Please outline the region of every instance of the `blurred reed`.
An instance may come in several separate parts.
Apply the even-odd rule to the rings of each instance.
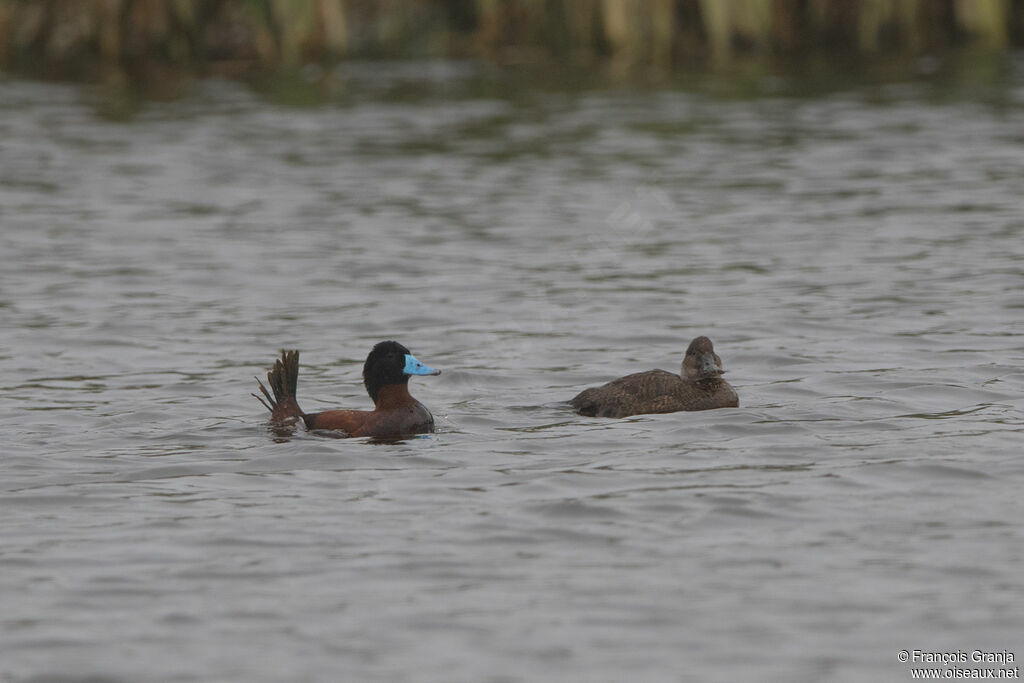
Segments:
[[[354,57],[476,57],[504,61],[591,63],[602,61],[639,66],[715,68],[743,55],[798,57],[814,53],[840,52],[857,57],[922,56],[965,45],[997,52],[1024,42],[1024,0],[57,0],[0,0],[0,69],[36,75],[89,78],[111,67],[130,74],[169,70],[204,73],[236,73],[287,68]]]

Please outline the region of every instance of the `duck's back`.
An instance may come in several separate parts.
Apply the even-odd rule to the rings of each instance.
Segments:
[[[619,418],[639,414],[662,413],[703,410],[725,407],[734,407],[738,405],[737,395],[730,385],[722,380],[694,382],[672,373],[660,369],[623,376],[600,387],[585,390],[572,399],[571,403],[578,413],[587,416]]]
[[[372,411],[336,410],[307,415],[305,419],[308,428],[313,429],[342,430],[349,436],[360,437],[366,436],[380,438],[398,437],[434,432],[434,418],[426,407],[414,399],[407,403],[399,406],[390,406]]]

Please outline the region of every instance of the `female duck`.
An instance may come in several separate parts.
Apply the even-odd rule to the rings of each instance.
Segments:
[[[638,414],[692,411],[738,406],[738,397],[735,391],[721,376],[724,372],[720,358],[714,352],[711,340],[704,336],[693,339],[686,352],[679,375],[660,370],[652,370],[622,377],[600,387],[587,389],[573,398],[570,403],[580,415],[618,418]]]
[[[253,393],[271,412],[271,420],[276,423],[287,424],[301,417],[308,429],[341,430],[348,436],[386,438],[434,432],[434,420],[429,410],[410,395],[407,384],[411,375],[439,375],[440,371],[426,366],[414,357],[407,348],[395,341],[384,341],[375,345],[364,363],[363,372],[364,385],[375,405],[374,411],[344,410],[332,410],[316,413],[305,413],[299,406],[296,399],[299,351],[285,351],[267,376],[272,395],[258,378],[259,387],[266,400]]]

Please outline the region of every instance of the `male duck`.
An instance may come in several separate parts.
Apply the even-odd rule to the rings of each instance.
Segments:
[[[384,341],[375,345],[364,363],[363,372],[364,385],[375,405],[374,411],[346,410],[332,410],[316,413],[306,413],[299,407],[296,398],[299,352],[285,350],[266,377],[271,391],[257,378],[259,387],[265,399],[253,393],[271,412],[271,420],[276,423],[289,424],[301,417],[308,429],[339,430],[352,437],[392,438],[434,431],[434,419],[428,409],[410,395],[407,384],[411,375],[439,375],[440,371],[426,366],[414,357],[406,347],[395,341]]]

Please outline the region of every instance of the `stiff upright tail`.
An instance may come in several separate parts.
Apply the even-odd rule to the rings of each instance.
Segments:
[[[277,420],[300,416],[303,414],[296,401],[296,394],[299,358],[299,350],[282,350],[282,357],[275,362],[274,368],[267,373],[267,380],[270,390],[256,377],[262,396],[252,393],[272,414],[272,418]]]

